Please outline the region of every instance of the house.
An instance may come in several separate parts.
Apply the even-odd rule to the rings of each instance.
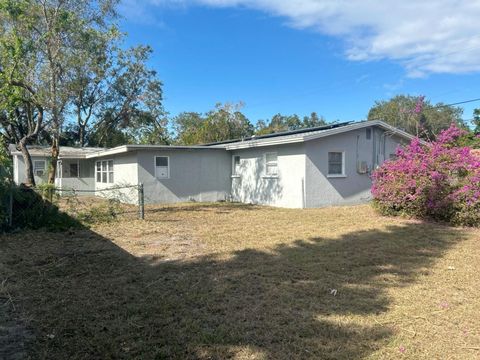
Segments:
[[[294,208],[308,208],[332,205],[362,203],[370,199],[371,171],[394,155],[397,147],[410,141],[414,137],[381,121],[333,124],[319,127],[196,146],[132,145],[126,145],[108,149],[61,147],[56,182],[57,187],[64,189],[74,189],[94,192],[102,196],[112,188],[124,195],[124,202],[137,202],[137,193],[121,187],[143,183],[146,203],[167,203],[187,201],[218,201],[227,200]],[[35,175],[38,182],[44,181],[47,169],[49,148],[30,147]],[[15,183],[21,183],[25,179],[23,159],[19,151],[12,149],[14,163]]]

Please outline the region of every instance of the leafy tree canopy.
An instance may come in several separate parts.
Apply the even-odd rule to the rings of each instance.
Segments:
[[[270,121],[258,120],[256,127],[256,135],[262,135],[292,130],[321,126],[327,124],[326,120],[321,116],[319,117],[316,112],[312,112],[309,116],[304,116],[302,120],[298,115],[295,114],[286,116],[279,114],[274,115]]]
[[[253,135],[254,127],[244,114],[240,111],[243,105],[242,103],[236,104],[227,104],[217,104],[215,108],[204,115],[193,112],[180,113],[174,120],[174,126],[176,134],[176,143],[186,145],[203,144],[247,137]]]
[[[434,139],[441,131],[449,128],[452,123],[455,123],[462,128],[467,128],[461,117],[464,110],[459,107],[449,106],[442,103],[432,104],[422,96],[418,97],[407,95],[398,95],[389,100],[376,101],[374,105],[369,111],[368,116],[368,120],[381,120],[391,125],[404,130],[423,139]]]

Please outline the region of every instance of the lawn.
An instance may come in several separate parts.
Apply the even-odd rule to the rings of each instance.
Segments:
[[[180,205],[148,207],[145,221],[135,219],[133,213],[121,216],[117,221],[62,233],[35,231],[0,236],[0,354],[25,354],[33,359],[293,359],[475,359],[480,357],[480,234],[478,230],[453,228],[430,223],[380,217],[368,205],[306,210],[293,210],[230,204],[184,204]]]

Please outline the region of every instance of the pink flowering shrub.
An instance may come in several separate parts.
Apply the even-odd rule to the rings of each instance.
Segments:
[[[480,226],[480,158],[472,152],[469,147],[458,146],[458,140],[464,136],[466,132],[452,124],[450,128],[442,132],[435,141],[424,144],[418,139],[414,139],[408,146],[397,149],[396,159],[387,161],[372,174],[372,192],[374,199],[374,204],[381,213],[389,215],[403,215],[421,218],[429,218],[449,222],[456,225]]]

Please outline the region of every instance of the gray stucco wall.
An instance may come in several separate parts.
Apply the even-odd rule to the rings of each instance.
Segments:
[[[365,161],[370,171],[394,154],[397,147],[402,141],[397,137],[392,137],[379,129],[373,129],[371,139],[366,139],[366,128],[344,133],[309,141],[305,144],[306,156],[305,191],[306,197],[306,207],[318,207],[330,205],[353,204],[368,201],[371,197],[370,189],[371,183],[369,174],[360,174],[357,170],[357,163]],[[345,152],[345,177],[328,177],[328,152]]]
[[[262,204],[282,207],[297,208],[302,208],[304,205],[304,189],[305,161],[304,144],[290,144],[286,145],[262,147],[232,151],[231,156],[240,155],[240,168],[238,177],[232,177],[232,194],[233,200],[248,203]],[[278,177],[270,177],[265,175],[265,154],[271,152],[277,152]],[[230,169],[232,166],[232,159],[230,158]]]
[[[167,203],[187,201],[198,201],[205,202],[226,200],[230,194],[231,184],[231,156],[225,150],[217,149],[182,149],[166,150],[146,150],[138,152],[138,180],[144,184],[145,198],[145,203]],[[169,156],[170,175],[169,179],[156,179],[155,174],[154,160],[156,156]]]

